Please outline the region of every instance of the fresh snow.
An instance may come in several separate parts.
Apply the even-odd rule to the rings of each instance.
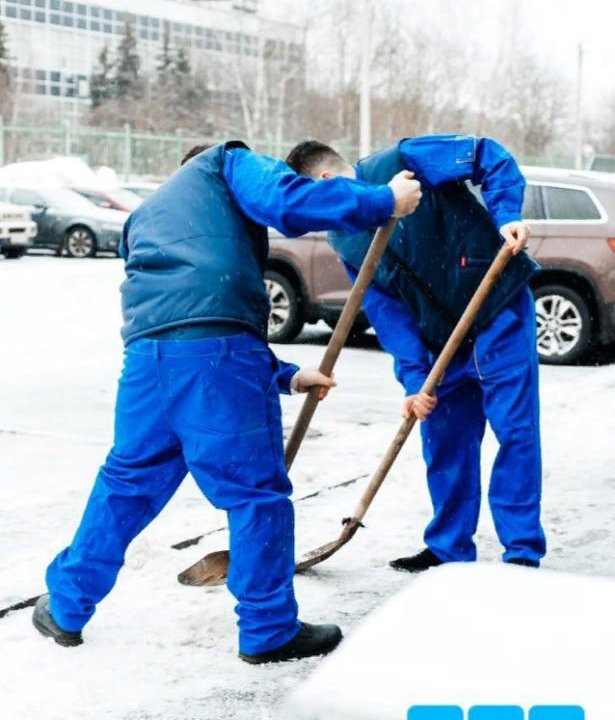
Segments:
[[[86,643],[78,649],[63,649],[37,635],[30,625],[31,610],[18,611],[0,620],[0,720],[271,720],[290,716],[282,709],[291,691],[321,663],[319,659],[255,668],[238,661],[232,599],[225,588],[186,588],[175,581],[176,574],[207,552],[226,547],[226,532],[213,533],[198,545],[182,551],[172,550],[170,544],[226,525],[224,515],[210,508],[189,477],[163,513],[132,545],[117,585],[85,630]],[[0,305],[3,320],[2,373],[0,380],[0,452],[2,472],[0,503],[0,608],[44,591],[44,569],[55,553],[70,541],[96,474],[111,442],[115,386],[121,365],[119,293],[123,265],[118,259],[72,260],[41,256],[0,262]],[[593,575],[615,575],[615,462],[614,429],[615,357],[611,351],[601,367],[541,368],[545,480],[544,520],[551,549],[544,567]],[[373,337],[367,334],[343,352],[336,371],[340,386],[318,411],[292,471],[297,498],[356,477],[357,481],[297,503],[297,554],[337,537],[341,518],[351,513],[362,489],[398,426],[401,391],[391,374],[391,359],[376,349]],[[366,518],[366,526],[342,551],[295,583],[303,620],[338,622],[349,635],[362,617],[415,580],[387,568],[387,560],[421,547],[421,535],[431,513],[417,433],[411,437]],[[282,358],[317,366],[329,333],[319,325],[305,332],[296,344],[274,348]],[[500,550],[485,506],[477,538],[482,562],[498,562]],[[289,429],[300,407],[301,398],[284,398],[285,427]],[[490,433],[484,444],[484,466],[488,471],[497,447]],[[408,612],[408,622],[427,623],[425,615]]]
[[[609,579],[511,566],[481,563],[445,565],[425,574],[367,618],[340,649],[318,668],[314,675],[294,693],[287,709],[288,717],[304,720],[398,720],[406,717],[409,707],[419,705],[455,705],[467,711],[475,705],[516,705],[528,710],[535,705],[570,705],[583,707],[588,720],[612,720],[615,695],[612,679],[612,650],[615,645],[613,610],[615,603],[615,579]]]

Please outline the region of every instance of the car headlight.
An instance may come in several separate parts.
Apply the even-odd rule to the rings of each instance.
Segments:
[[[123,224],[109,224],[103,223],[100,228],[104,231],[108,231],[112,232],[121,233],[123,229]]]

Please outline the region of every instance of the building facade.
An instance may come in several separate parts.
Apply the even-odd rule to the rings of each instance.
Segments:
[[[88,109],[90,101],[90,80],[102,48],[107,45],[112,56],[125,31],[126,23],[130,23],[137,39],[143,75],[154,76],[166,25],[173,46],[185,48],[194,73],[206,72],[208,89],[218,102],[241,104],[240,92],[231,70],[241,63],[242,73],[253,73],[258,64],[254,59],[265,53],[269,62],[277,57],[281,63],[302,63],[304,56],[303,29],[291,23],[268,20],[259,13],[258,0],[133,0],[128,4],[119,0],[101,0],[97,2],[64,0],[0,0],[0,19],[7,31],[11,64],[15,69],[16,99],[12,120],[19,122],[26,108],[35,106],[50,119],[78,120]]]

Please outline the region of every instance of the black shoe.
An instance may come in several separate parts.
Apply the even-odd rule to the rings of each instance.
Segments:
[[[415,573],[421,572],[443,564],[443,562],[428,548],[425,549],[413,556],[399,558],[390,562],[390,566],[397,570]]]
[[[540,564],[535,561],[530,560],[522,558],[514,558],[506,561],[508,564],[512,564],[527,567],[538,568]]]
[[[45,594],[40,597],[36,603],[32,618],[33,625],[43,636],[53,638],[57,644],[67,647],[77,646],[83,643],[81,632],[70,632],[62,630],[56,623],[50,613],[49,608],[49,595]]]
[[[306,623],[301,623],[301,628],[298,634],[286,644],[274,650],[256,655],[250,655],[240,652],[238,657],[251,664],[259,664],[291,660],[326,654],[332,651],[340,642],[343,636],[340,628],[336,625],[313,625]]]

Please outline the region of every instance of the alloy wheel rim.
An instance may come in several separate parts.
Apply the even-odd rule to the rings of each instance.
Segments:
[[[266,279],[265,282],[267,292],[270,302],[270,310],[268,322],[268,331],[270,335],[280,331],[289,320],[291,309],[291,303],[288,294],[281,284],[273,280]]]
[[[572,351],[580,341],[583,323],[579,310],[575,304],[561,295],[549,294],[536,299],[537,344],[539,353],[546,357],[561,357]]]
[[[67,244],[70,254],[78,258],[83,258],[88,256],[92,252],[93,242],[91,236],[86,230],[74,230],[69,236]]]

